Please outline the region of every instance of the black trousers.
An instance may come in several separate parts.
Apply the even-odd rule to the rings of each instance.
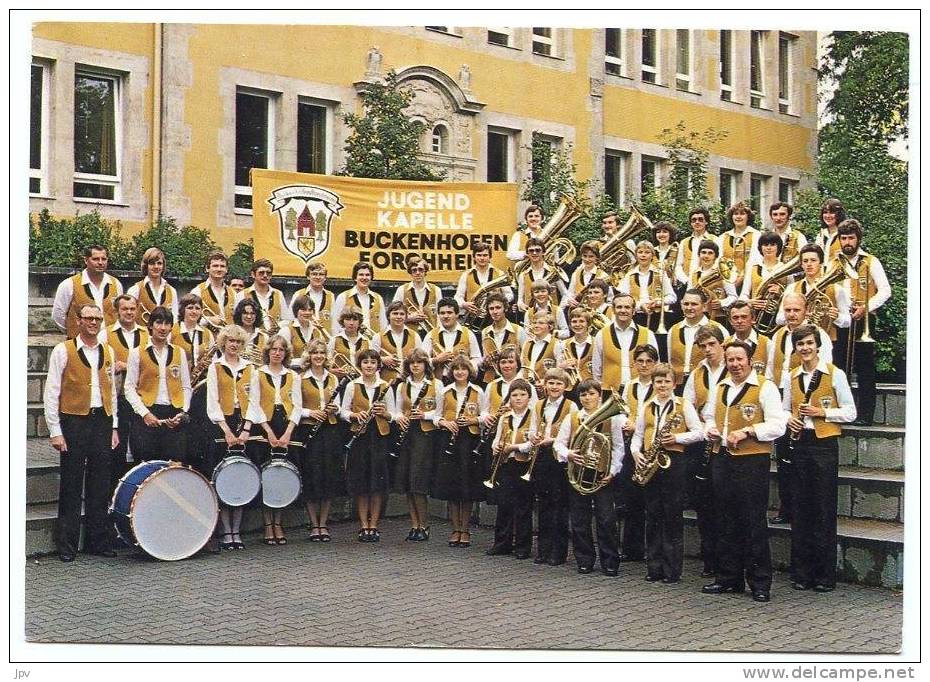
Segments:
[[[110,549],[114,533],[107,519],[107,508],[111,497],[110,476],[112,429],[112,417],[106,415],[102,408],[95,408],[86,416],[60,414],[60,422],[62,431],[68,450],[60,455],[60,476],[58,518],[56,534],[56,543],[60,554],[75,554],[78,549],[80,534],[82,491],[85,492],[84,506],[87,532],[86,541],[86,551],[97,552]]]
[[[716,516],[721,523],[718,545],[718,557],[716,569],[716,582],[728,586],[743,587],[747,581],[751,590],[770,591],[772,579],[772,570],[766,513],[769,493],[769,454],[733,455],[724,447],[712,460]]]
[[[789,435],[785,434],[774,441],[776,460],[776,483],[779,501],[778,515],[788,519],[789,524],[793,518],[793,503],[792,499],[794,487],[793,481],[794,477],[793,456],[789,441]]]
[[[592,529],[592,514],[595,522],[597,534],[597,553],[600,557],[601,570],[616,570],[619,564],[616,513],[614,501],[614,492],[609,485],[590,495],[582,495],[570,488],[569,497],[572,544],[577,566],[591,568],[595,564],[596,554]]]
[[[123,395],[119,395],[117,399],[118,409],[118,429],[119,443],[117,448],[111,450],[111,463],[110,470],[111,490],[114,490],[120,479],[133,465],[128,462],[126,457],[130,442],[131,422],[134,413],[130,405]]]
[[[532,549],[532,520],[533,486],[519,477],[527,472],[528,464],[511,459],[501,465],[498,472],[498,485],[494,492],[497,503],[497,513],[495,523],[493,549],[529,555]]]
[[[645,551],[645,501],[643,488],[632,481],[632,475],[635,469],[635,463],[630,453],[629,442],[625,436],[625,454],[621,470],[609,488],[613,489],[616,496],[614,501],[618,520],[622,525],[620,546],[623,554],[635,559],[643,558]]]
[[[688,469],[686,484],[690,508],[695,509],[700,540],[700,549],[704,572],[715,572],[717,559],[718,523],[714,508],[713,477],[709,461],[705,461],[705,443],[701,442],[687,446],[685,455]]]
[[[688,473],[688,464],[684,454],[671,453],[670,458],[670,465],[668,469],[659,469],[644,489],[646,508],[646,549],[647,571],[650,575],[680,578],[683,564],[684,507],[686,478]]]
[[[838,438],[833,437],[818,439],[812,429],[803,429],[795,447],[794,462],[796,473],[794,480],[794,511],[791,538],[791,556],[792,580],[799,583],[835,586],[837,557],[837,518]]]
[[[181,425],[173,429],[163,426],[150,427],[145,424],[143,418],[133,412],[130,438],[134,459],[138,462],[148,461],[157,459],[181,461],[187,461],[186,425]],[[178,414],[181,410],[170,405],[154,405],[149,408],[151,412],[157,419],[169,419]]]
[[[532,481],[534,486],[537,502],[538,529],[537,542],[537,557],[553,561],[564,562],[568,553],[569,503],[569,486],[566,473],[566,465],[555,460],[551,447],[545,447],[539,451]]]
[[[854,341],[851,367],[847,362],[850,358],[849,348],[850,338],[850,329],[839,328],[837,332],[838,338],[834,345],[833,362],[836,366],[842,368],[847,374],[848,381],[852,382],[854,372],[857,385],[855,393],[858,420],[870,423],[874,420],[876,394],[875,343],[864,343],[860,341]],[[863,328],[863,320],[855,323],[853,331],[856,336],[860,336]],[[870,333],[875,338],[875,315],[869,315]]]

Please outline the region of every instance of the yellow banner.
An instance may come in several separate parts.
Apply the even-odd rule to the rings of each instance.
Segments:
[[[506,269],[505,249],[510,235],[515,228],[517,185],[506,183],[465,183],[421,182],[367,179],[254,169],[252,173],[253,200],[254,250],[256,258],[269,258],[274,264],[275,275],[304,275],[307,263],[314,260],[325,262],[330,277],[351,279],[352,266],[359,261],[371,262],[378,280],[407,281],[406,263],[409,256],[420,255],[430,264],[429,280],[439,282],[456,282],[463,270],[471,266],[473,245],[483,241],[492,244],[492,264]]]

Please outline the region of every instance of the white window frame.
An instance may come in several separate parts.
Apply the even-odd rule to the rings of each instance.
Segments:
[[[762,108],[765,100],[765,50],[768,31],[758,30],[752,30],[750,33],[750,66],[749,71],[750,93],[750,106],[757,108]],[[753,37],[758,35],[758,62],[759,84],[762,89],[758,90],[752,89],[752,62],[754,53],[753,46]]]
[[[434,154],[448,155],[449,151],[449,126],[442,122],[437,122],[432,129],[430,139],[430,151]],[[437,150],[437,140],[439,148]],[[441,131],[437,134],[437,130]]]
[[[606,171],[608,159],[616,159],[620,170],[617,174],[617,181],[616,194],[616,205],[620,206],[625,204],[627,199],[627,187],[628,165],[631,155],[630,153],[617,150],[605,149],[605,169],[604,173],[605,187],[605,193],[609,195],[608,189],[606,183]]]
[[[779,112],[786,114],[791,113],[791,101],[794,84],[793,71],[797,41],[797,37],[791,34],[784,32],[780,32],[778,36],[778,49],[779,97],[778,101],[779,107]],[[781,59],[783,44],[783,40],[787,43],[785,47],[786,53],[785,83],[781,83]],[[785,97],[781,96],[782,85],[784,85]]]
[[[235,95],[242,94],[265,98],[268,102],[268,127],[266,135],[267,153],[267,167],[272,170],[275,166],[275,123],[277,94],[272,92],[244,86],[236,86]],[[234,213],[240,215],[253,215],[253,209],[239,207],[235,206],[235,196],[247,196],[252,197],[252,186],[234,185],[233,205]],[[235,152],[237,119],[234,123],[234,147],[233,162],[235,175],[236,156]]]
[[[621,77],[626,76],[625,62],[626,52],[625,30],[621,28],[609,28],[605,30],[605,73],[612,76]],[[608,30],[613,30],[617,32],[618,38],[618,46],[619,56],[613,56],[606,53],[606,38]],[[614,65],[618,67],[618,73],[614,73],[608,70],[607,65]]]
[[[488,138],[491,133],[505,137],[507,142],[506,149],[506,158],[504,166],[506,173],[506,178],[502,181],[492,181],[495,182],[513,182],[515,177],[515,168],[516,134],[514,130],[497,126],[489,125],[487,129]],[[485,164],[485,182],[492,182],[487,179],[487,158]]]
[[[333,148],[335,117],[335,110],[338,104],[331,101],[322,100],[309,96],[298,95],[298,105],[303,104],[310,105],[324,109],[326,113],[325,118],[325,157],[324,159],[325,173],[330,174],[333,169]]]
[[[728,210],[735,202],[740,176],[740,171],[724,168],[720,168],[718,175],[718,199],[724,210]],[[723,194],[724,182],[726,182],[729,198],[725,203]]]
[[[50,137],[49,133],[50,111],[50,64],[34,59],[31,64],[30,73],[33,66],[41,69],[41,82],[42,99],[40,113],[40,156],[38,169],[29,168],[29,180],[38,179],[40,184],[38,192],[29,192],[30,197],[49,196],[48,178]],[[30,131],[30,143],[31,141],[31,129]]]
[[[512,27],[488,27],[487,30],[488,34],[487,39],[488,44],[503,47],[514,47],[514,31]],[[491,41],[491,33],[503,35],[507,37],[507,41],[505,45],[503,44]]]
[[[124,76],[104,69],[83,65],[75,68],[75,78],[82,76],[111,79],[114,83],[114,146],[116,174],[112,176],[74,171],[71,189],[72,200],[76,203],[92,203],[117,204],[122,201],[123,107]],[[113,199],[108,199],[82,197],[74,196],[74,187],[75,183],[113,187]],[[76,83],[72,83],[72,89],[76,88]],[[75,152],[72,147],[72,160]]]
[[[640,44],[642,45],[644,35],[647,30],[653,31],[654,41],[653,51],[655,58],[655,65],[648,65],[644,62],[642,52],[640,55],[640,78],[643,83],[660,84],[661,61],[660,46],[660,31],[657,29],[641,29],[641,37]],[[653,74],[653,80],[648,80],[642,76],[645,72]]]
[[[726,101],[732,101],[733,85],[733,30],[721,30],[719,35],[718,52],[719,71],[721,98]],[[728,72],[729,83],[724,83],[724,64],[722,59],[720,59],[720,55],[723,51],[723,36],[725,32],[728,37],[728,60],[729,74]]]
[[[693,37],[691,29],[676,29],[675,39],[676,90],[691,92],[692,88],[693,79],[692,75],[694,70],[693,66],[694,62]],[[687,73],[682,73],[678,71],[678,58],[680,31],[684,31],[688,39],[688,56]],[[686,83],[684,87],[680,86],[682,82]]]
[[[750,204],[753,197],[757,197],[758,205],[758,209],[757,213],[762,213],[771,202],[770,188],[771,176],[766,176],[758,174],[750,174]],[[760,192],[757,194],[753,192],[753,185],[756,181],[760,184]]]
[[[640,196],[642,196],[643,188],[643,164],[647,162],[651,162],[655,164],[653,176],[653,188],[658,189],[662,186],[664,178],[665,164],[665,159],[647,155],[640,156],[640,182],[639,184]]]
[[[557,29],[553,27],[532,27],[531,48],[533,54],[546,57],[558,57],[557,48],[556,33]],[[542,28],[550,30],[551,36],[546,36],[536,33],[536,28]],[[543,45],[548,45],[549,49],[549,53],[539,52],[536,48],[536,44]]]
[[[795,200],[799,182],[796,179],[783,177],[779,179],[779,184],[778,193],[779,201],[784,201],[793,205]],[[787,198],[783,199],[781,197],[781,189],[782,185],[788,186]]]

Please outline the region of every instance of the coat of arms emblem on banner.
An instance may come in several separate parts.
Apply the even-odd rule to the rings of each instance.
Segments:
[[[278,215],[280,228],[280,240],[285,249],[306,262],[324,253],[329,245],[332,220],[344,207],[341,203],[338,195],[326,189],[310,185],[299,184],[280,187],[276,188],[268,200],[272,211]]]

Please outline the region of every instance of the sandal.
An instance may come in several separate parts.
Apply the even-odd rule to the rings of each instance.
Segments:
[[[320,541],[325,543],[331,541],[331,537],[327,526],[322,526],[318,528],[321,531],[320,536]]]
[[[321,527],[315,526],[308,526],[309,531],[310,529],[309,540],[311,542],[318,542],[322,541],[321,534],[316,531],[321,530]]]
[[[233,542],[233,548],[237,550],[242,550],[246,547],[242,541],[239,533],[232,534],[234,538],[239,537],[239,539]]]
[[[404,541],[414,541],[418,540],[418,529],[412,526],[410,530]]]
[[[456,547],[460,545],[461,541],[461,535],[462,535],[460,531],[453,531],[448,542],[448,547]],[[455,537],[458,536],[458,539]]]
[[[221,550],[231,550],[235,549],[235,543],[230,540],[225,540],[225,538],[232,538],[232,533],[225,533],[220,536],[224,539],[219,542],[219,546]]]
[[[274,524],[264,524],[265,531],[265,535],[263,539],[263,543],[267,545],[276,545],[277,541],[274,535]],[[269,538],[268,531],[270,527],[272,530]]]
[[[277,545],[287,545],[287,540],[284,534],[283,528],[281,524],[274,524],[274,530],[275,540]]]
[[[358,542],[368,542],[369,540],[368,532],[369,532],[367,528],[361,528],[358,532]]]
[[[424,541],[428,541],[430,536],[430,526],[419,529],[420,540]]]
[[[370,542],[379,542],[381,537],[380,532],[378,528],[371,528],[369,530]]]
[[[461,531],[461,539],[459,543],[459,547],[470,547],[470,531]]]

